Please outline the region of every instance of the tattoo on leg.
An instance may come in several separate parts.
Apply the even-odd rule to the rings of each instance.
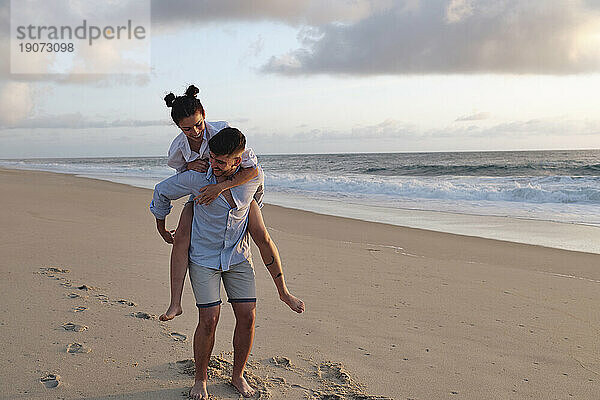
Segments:
[[[267,264],[264,265],[267,267],[273,264],[275,260],[274,261],[274,256],[272,256],[272,258],[271,262],[270,262]]]

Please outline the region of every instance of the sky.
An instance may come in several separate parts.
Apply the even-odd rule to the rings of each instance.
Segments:
[[[62,62],[63,73],[54,73],[57,64],[39,62],[40,74],[11,74],[10,53],[11,1],[0,1],[0,158],[143,156],[164,156],[172,139],[179,133],[162,98],[170,91],[181,96],[190,83],[197,86],[209,120],[225,120],[245,133],[249,145],[259,154],[373,152],[478,151],[600,148],[600,0],[304,0],[149,1],[149,70],[125,74],[87,73],[95,66],[126,66],[132,62],[140,64],[144,54],[111,49],[100,41],[82,53],[80,63]],[[58,14],[70,14],[75,20],[96,15],[85,4],[102,5],[124,21],[140,17],[132,8],[136,0],[96,2],[69,0],[49,0],[42,3]],[[30,2],[27,12],[39,11],[30,0],[19,0],[20,4]]]

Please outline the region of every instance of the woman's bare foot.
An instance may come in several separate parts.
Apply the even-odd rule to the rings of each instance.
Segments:
[[[195,382],[195,383],[191,390],[190,389],[189,397],[194,400],[208,400],[209,398],[206,387],[206,381],[199,380]]]
[[[300,313],[304,312],[305,308],[303,301],[297,298],[288,292],[287,294],[283,295],[280,296],[280,299],[285,303],[294,311],[298,313]]]
[[[179,305],[170,305],[167,311],[161,315],[160,314],[159,320],[162,321],[168,321],[173,319],[173,318],[182,314],[182,307]]]
[[[241,395],[246,398],[254,396],[256,392],[247,382],[243,376],[239,377],[232,377],[232,382],[231,380],[232,385],[236,388]]]

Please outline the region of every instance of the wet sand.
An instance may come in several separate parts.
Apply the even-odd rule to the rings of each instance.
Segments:
[[[308,311],[299,316],[279,301],[272,280],[253,249],[258,296],[255,342],[247,370],[249,379],[263,398],[282,399],[450,399],[597,398],[600,388],[600,255],[581,253],[400,227],[317,214],[267,205],[263,210],[266,224],[281,253],[289,289],[304,300]],[[0,399],[182,399],[192,385],[192,336],[198,316],[188,281],[183,295],[184,314],[165,324],[155,318],[167,308],[169,248],[156,233],[153,216],[147,211],[152,191],[114,183],[43,172],[0,170],[4,227],[1,234],[0,327]],[[223,305],[210,370],[209,391],[218,399],[238,399],[237,393],[228,383],[232,354],[233,315],[229,305]],[[175,227],[182,202],[178,202],[166,224]]]

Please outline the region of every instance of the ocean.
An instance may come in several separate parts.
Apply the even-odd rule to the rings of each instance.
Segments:
[[[404,226],[581,251],[600,253],[600,150],[570,151],[480,152],[292,155],[263,155],[258,157],[265,173],[266,203],[334,215]],[[0,160],[0,167],[49,171],[107,180],[151,189],[156,183],[172,174],[173,170],[166,166],[166,157],[94,158]]]

